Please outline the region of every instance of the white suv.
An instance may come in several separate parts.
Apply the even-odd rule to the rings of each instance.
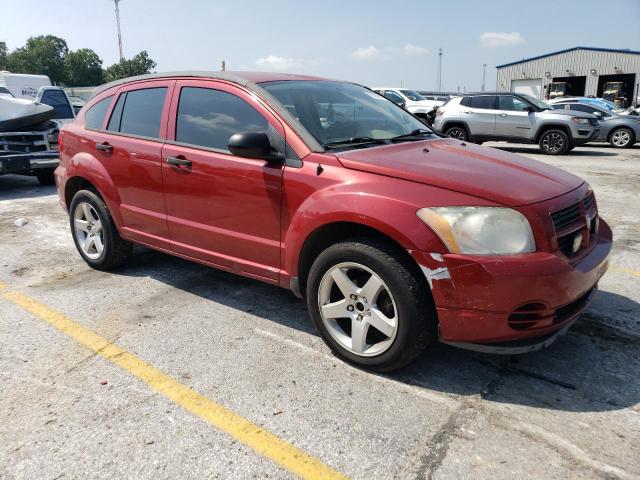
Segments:
[[[444,103],[443,101],[433,100],[428,100],[415,91],[403,88],[397,88],[377,87],[372,89],[389,100],[401,106],[415,116],[421,118],[426,119],[428,114]]]

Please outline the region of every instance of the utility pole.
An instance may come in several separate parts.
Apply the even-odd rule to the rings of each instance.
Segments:
[[[438,76],[437,91],[440,92],[442,91],[442,63],[443,49],[441,46],[438,51]]]
[[[225,60],[223,60],[221,61],[220,70],[224,72],[225,70],[226,72],[226,64]]]
[[[114,0],[115,6],[116,19],[117,27],[118,40],[119,54],[120,61],[122,62],[124,58],[123,53],[122,39],[121,32],[120,20],[119,7],[119,2],[122,0]]]
[[[483,63],[483,78],[482,82],[481,91],[484,92],[485,90],[486,71],[486,63]]]

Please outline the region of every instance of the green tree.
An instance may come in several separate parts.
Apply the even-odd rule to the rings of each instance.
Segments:
[[[0,70],[6,70],[8,51],[7,47],[5,42],[0,41]]]
[[[145,49],[130,59],[125,59],[105,69],[104,76],[106,81],[111,81],[132,76],[150,73],[157,65],[149,56],[147,51]]]
[[[65,65],[67,82],[69,86],[95,86],[103,83],[102,61],[92,49],[84,48],[68,53],[65,58]]]
[[[53,83],[62,83],[66,81],[65,58],[69,51],[66,41],[63,39],[52,35],[29,37],[24,47],[20,47],[9,54],[7,58],[7,66],[9,70],[19,73],[38,74],[47,75]]]

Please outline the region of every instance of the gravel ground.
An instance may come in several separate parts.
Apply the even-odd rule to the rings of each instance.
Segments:
[[[74,249],[66,218],[52,187],[40,187],[34,179],[14,176],[0,177],[0,279],[9,289],[32,297],[106,338],[193,389],[259,425],[351,478],[640,478],[640,147],[622,151],[603,146],[578,148],[565,158],[540,156],[534,146],[507,146],[511,150],[560,167],[584,177],[596,191],[601,215],[612,225],[616,242],[611,266],[591,307],[569,333],[545,351],[510,357],[477,354],[439,345],[427,352],[415,364],[391,375],[376,375],[357,370],[335,359],[312,329],[303,303],[284,290],[228,274],[139,247],[127,268],[106,274],[89,269]],[[137,378],[90,351],[0,295],[0,478],[289,478],[291,474],[151,389]],[[20,216],[28,220],[23,227],[13,225]]]

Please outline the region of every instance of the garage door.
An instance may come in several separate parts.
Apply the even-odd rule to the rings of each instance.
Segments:
[[[530,95],[541,100],[542,96],[542,79],[523,79],[521,80],[512,80],[511,85],[511,91],[515,93],[526,94]]]

